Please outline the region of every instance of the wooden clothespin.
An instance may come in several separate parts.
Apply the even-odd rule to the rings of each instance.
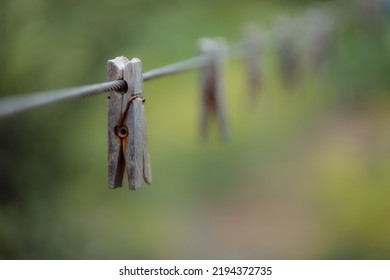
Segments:
[[[244,32],[244,53],[247,66],[247,73],[249,89],[253,105],[256,106],[262,81],[261,80],[261,62],[260,51],[262,42],[262,38],[260,34],[258,26],[255,24],[250,24],[245,27]]]
[[[280,68],[283,80],[286,87],[290,87],[294,85],[298,77],[299,65],[299,55],[295,44],[296,28],[296,23],[289,18],[285,16],[279,16],[277,19],[276,36],[277,42],[277,49],[279,53],[280,59]]]
[[[381,32],[386,25],[386,8],[389,9],[389,1],[377,0],[361,0],[357,2],[359,9],[358,16],[361,26],[358,27],[368,34],[368,35],[373,36],[383,34]]]
[[[212,117],[218,120],[220,136],[222,140],[227,140],[229,133],[226,117],[225,106],[223,98],[223,91],[222,70],[226,47],[224,40],[220,38],[215,39],[203,38],[199,42],[199,51],[206,59],[206,63],[205,67],[201,69],[201,108],[200,131],[201,139],[206,141],[208,133],[208,124]]]
[[[305,52],[308,53],[309,62],[315,72],[321,69],[321,68],[329,58],[331,54],[332,50],[333,41],[332,35],[334,27],[334,20],[330,12],[326,10],[325,6],[321,6],[320,8],[315,8],[309,9],[306,15],[306,22],[307,26],[306,30],[308,38],[307,39],[307,46]]]
[[[119,57],[108,61],[108,77],[110,81],[123,79],[127,84],[127,91],[115,91],[109,92],[108,99],[108,157],[109,187],[114,188],[121,187],[125,169],[127,173],[129,186],[130,190],[135,190],[141,187],[143,179],[147,183],[151,183],[152,179],[150,158],[144,113],[143,82],[142,63],[137,57],[130,61],[124,57]]]

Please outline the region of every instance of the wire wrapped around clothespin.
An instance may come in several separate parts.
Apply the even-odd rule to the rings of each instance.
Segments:
[[[245,59],[247,67],[247,72],[249,91],[251,98],[251,102],[255,107],[258,100],[260,88],[262,83],[261,74],[261,61],[260,52],[262,45],[262,37],[256,24],[250,24],[244,27],[244,36],[243,40],[244,44],[244,51]]]
[[[134,190],[140,188],[143,180],[147,183],[151,183],[152,179],[150,158],[147,135],[146,124],[144,113],[143,82],[142,64],[140,60],[135,58],[130,61],[124,57],[119,57],[108,61],[108,76],[110,81],[123,79],[127,84],[127,88],[126,92],[114,91],[109,92],[108,101],[108,155],[109,187],[114,188],[121,187],[125,169],[128,177],[129,189]]]
[[[222,75],[226,46],[224,40],[220,38],[215,39],[203,38],[199,42],[199,51],[206,59],[206,65],[201,70],[201,105],[200,128],[200,136],[203,141],[207,140],[208,130],[208,125],[211,119],[214,118],[218,121],[221,140],[227,140],[229,135],[229,131],[226,118],[226,114],[223,94],[224,94]]]

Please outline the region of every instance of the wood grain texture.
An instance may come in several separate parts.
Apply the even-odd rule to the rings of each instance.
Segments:
[[[132,191],[138,189],[142,186],[143,178],[143,117],[142,100],[139,96],[131,102],[126,120],[125,121],[127,128],[128,126],[129,135],[126,140],[127,142],[124,146],[124,152],[126,160],[126,169],[128,177],[129,187]]]
[[[148,139],[148,135],[147,131],[146,120],[144,112],[143,113],[143,161],[143,173],[144,181],[149,184],[153,183],[152,182],[152,176],[151,161],[149,148]]]
[[[144,112],[143,85],[142,63],[139,59],[135,58],[127,63],[124,70],[124,80],[128,83],[127,98],[131,99],[129,106],[129,108],[125,122],[128,129],[129,134],[127,138],[124,151],[126,162],[128,179],[129,183],[129,188],[133,190],[139,189],[142,185],[143,180],[148,183],[151,183],[152,179],[150,157],[148,143],[145,117]]]
[[[133,59],[127,63],[124,70],[124,79],[128,85],[128,89],[126,95],[126,101],[129,107],[127,115],[124,122],[128,129],[128,136],[125,140],[124,147],[124,151],[126,162],[126,168],[128,179],[129,187],[132,191],[138,189],[142,186],[143,170],[143,160],[142,155],[143,136],[142,132],[143,128],[142,111],[142,100],[136,96],[141,96],[143,87],[142,72],[142,62],[138,59]],[[135,99],[129,100],[133,97],[137,97]]]
[[[129,186],[131,190],[139,189],[142,185],[143,180],[148,183],[152,181],[150,157],[148,143],[145,117],[144,115],[143,82],[142,63],[137,57],[130,61],[124,57],[118,57],[107,62],[108,79],[111,81],[122,79],[126,82],[127,86],[126,92],[121,92],[113,91],[109,93],[108,100],[108,135],[109,187],[114,188],[121,187],[125,170],[127,174]]]
[[[112,91],[108,93],[108,182],[109,188],[114,188],[121,187],[125,168],[125,160],[122,152],[121,143],[121,139],[115,135],[115,128],[121,116],[123,93],[116,91]],[[123,70],[128,61],[126,57],[119,57],[108,61],[107,64],[108,80],[111,81],[123,79]]]

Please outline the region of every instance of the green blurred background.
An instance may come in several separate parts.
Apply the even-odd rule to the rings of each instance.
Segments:
[[[248,94],[247,75],[243,61],[233,59],[225,66],[226,98],[231,135],[228,143],[221,143],[214,128],[207,143],[199,142],[199,75],[196,71],[154,80],[145,84],[146,109],[154,182],[137,191],[123,189],[109,190],[107,184],[106,94],[62,104],[0,120],[0,259],[386,259],[390,258],[390,34],[388,10],[383,6],[381,17],[373,17],[355,1],[343,1],[339,10],[343,23],[332,34],[332,52],[321,67],[312,67],[305,51],[300,51],[300,70],[293,85],[284,85],[278,66],[278,54],[271,45],[263,50],[263,82],[256,111]],[[0,5],[0,59],[1,65],[0,96],[75,86],[106,81],[106,60],[119,56],[140,57],[145,71],[197,55],[196,41],[203,36],[223,36],[230,44],[241,40],[243,27],[250,21],[268,31],[282,14],[298,18],[314,1],[188,1],[115,0],[97,1],[1,0]],[[306,25],[302,25],[294,39],[301,44]]]

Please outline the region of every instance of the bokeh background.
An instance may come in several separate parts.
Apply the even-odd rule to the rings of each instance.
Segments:
[[[294,34],[298,67],[292,83],[286,83],[280,72],[280,54],[272,43],[262,49],[262,83],[258,100],[255,105],[248,92],[246,65],[239,59],[230,60],[225,67],[226,103],[231,136],[227,143],[220,142],[215,126],[206,144],[199,141],[199,71],[170,76],[145,83],[146,111],[154,182],[137,191],[129,191],[126,187],[110,191],[107,186],[107,122],[106,95],[60,104],[0,120],[0,259],[390,259],[390,37],[388,1],[382,1],[380,8],[370,6],[374,1],[338,1],[332,12],[340,18],[327,41],[331,47],[329,53],[320,65],[311,63],[307,31],[310,26],[303,16],[311,7],[318,7],[328,2],[300,1],[239,1],[121,0],[99,1],[1,0],[0,5],[0,96],[83,85],[106,81],[106,61],[119,55],[141,58],[145,71],[197,55],[197,39],[207,36],[223,36],[230,44],[241,40],[243,27],[249,22],[257,23],[264,31],[274,30],[282,15],[302,20]]]

